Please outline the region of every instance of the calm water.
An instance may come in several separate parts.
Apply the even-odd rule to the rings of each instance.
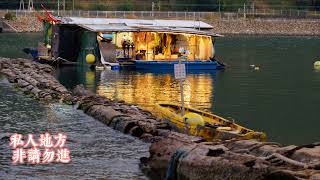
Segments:
[[[113,130],[98,121],[71,107],[59,104],[47,105],[45,106],[40,104],[36,101],[16,91],[0,77],[0,125],[1,129],[0,134],[0,179],[104,179],[117,180],[121,179],[125,180],[130,179],[147,179],[139,168],[140,157],[148,157],[148,145],[132,137]],[[9,146],[9,136],[15,132],[25,135],[31,133],[38,137],[40,133],[50,132],[51,135],[61,132],[65,133],[68,137],[66,145],[71,151],[71,163],[67,164],[58,164],[56,163],[44,165],[12,165],[11,160],[12,152]]]
[[[207,73],[189,74],[184,84],[184,92],[186,104],[201,109],[214,112],[225,117],[231,118],[243,125],[250,128],[266,132],[270,141],[276,141],[286,144],[305,144],[320,140],[319,122],[320,92],[320,72],[313,70],[313,62],[320,57],[320,38],[310,37],[241,37],[228,37],[219,39],[217,49],[219,55],[230,67],[223,71]],[[148,107],[152,106],[158,102],[179,102],[179,86],[171,74],[140,73],[136,72],[94,71],[71,68],[64,68],[57,73],[61,82],[70,88],[81,82],[99,94],[114,99],[118,99]],[[260,70],[256,71],[249,65],[259,66]]]
[[[184,84],[185,88],[184,92],[186,103],[190,106],[214,112],[225,117],[233,118],[237,122],[247,127],[266,132],[270,140],[287,144],[291,143],[302,144],[319,141],[320,137],[318,114],[320,102],[320,72],[313,70],[313,63],[316,59],[320,59],[320,38],[314,37],[255,37],[237,36],[218,39],[216,49],[221,60],[227,63],[230,67],[223,71],[207,73],[189,74]],[[148,107],[152,106],[158,102],[179,102],[179,86],[171,74],[140,73],[136,72],[93,71],[76,68],[64,68],[59,70],[57,75],[61,82],[70,88],[79,83],[83,83],[89,88],[101,95],[114,99],[118,99]],[[256,71],[251,68],[251,64],[259,66],[260,70]],[[27,40],[32,38],[39,39],[35,35],[27,34]],[[0,34],[0,38],[12,42],[13,35],[9,38],[5,38]],[[17,56],[3,51],[1,56]],[[4,45],[0,44],[1,50]]]

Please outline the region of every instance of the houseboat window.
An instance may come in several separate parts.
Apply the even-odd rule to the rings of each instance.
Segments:
[[[147,60],[151,61],[155,60],[159,61],[164,60],[178,60],[179,56],[186,56],[188,61],[201,60],[209,60],[213,55],[213,49],[212,38],[209,36],[204,36],[191,34],[179,33],[146,32],[120,32],[116,33],[113,33],[112,43],[115,45],[116,49],[115,53],[117,58],[121,58],[141,60]],[[183,48],[185,50],[183,54],[179,53],[179,49]]]

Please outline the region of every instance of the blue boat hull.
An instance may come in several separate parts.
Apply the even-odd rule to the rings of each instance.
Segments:
[[[169,71],[173,71],[174,69],[174,64],[178,64],[180,62],[176,61],[135,61],[135,68],[138,70],[153,70],[160,71],[158,70]],[[214,60],[215,61],[183,61],[180,63],[185,64],[186,68],[186,70],[213,70],[224,69],[224,64]]]

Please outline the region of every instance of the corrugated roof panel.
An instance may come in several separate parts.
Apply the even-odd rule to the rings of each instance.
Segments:
[[[134,27],[141,26],[148,26],[167,27],[188,28],[213,29],[211,28],[214,28],[210,25],[201,21],[176,20],[153,20],[133,19],[122,19],[102,18],[91,18],[71,17],[66,17],[62,19],[62,24],[71,24],[82,25],[84,24],[89,25],[87,24],[96,25],[119,24],[125,24],[128,26],[136,26]]]
[[[121,32],[119,31],[126,32],[137,32],[140,30],[138,29],[133,27],[123,26],[107,25],[100,25],[84,24],[80,24],[82,25],[78,25],[88,30],[96,32]]]

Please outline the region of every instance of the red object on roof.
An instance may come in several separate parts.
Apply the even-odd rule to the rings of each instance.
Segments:
[[[45,13],[45,14],[47,18],[50,22],[55,22],[56,23],[61,21],[61,20],[52,15],[49,11],[48,13],[48,11],[41,3],[41,7],[44,9]]]
[[[35,11],[34,10],[35,15],[36,15],[38,20],[41,22],[46,18],[40,15],[40,14]]]

